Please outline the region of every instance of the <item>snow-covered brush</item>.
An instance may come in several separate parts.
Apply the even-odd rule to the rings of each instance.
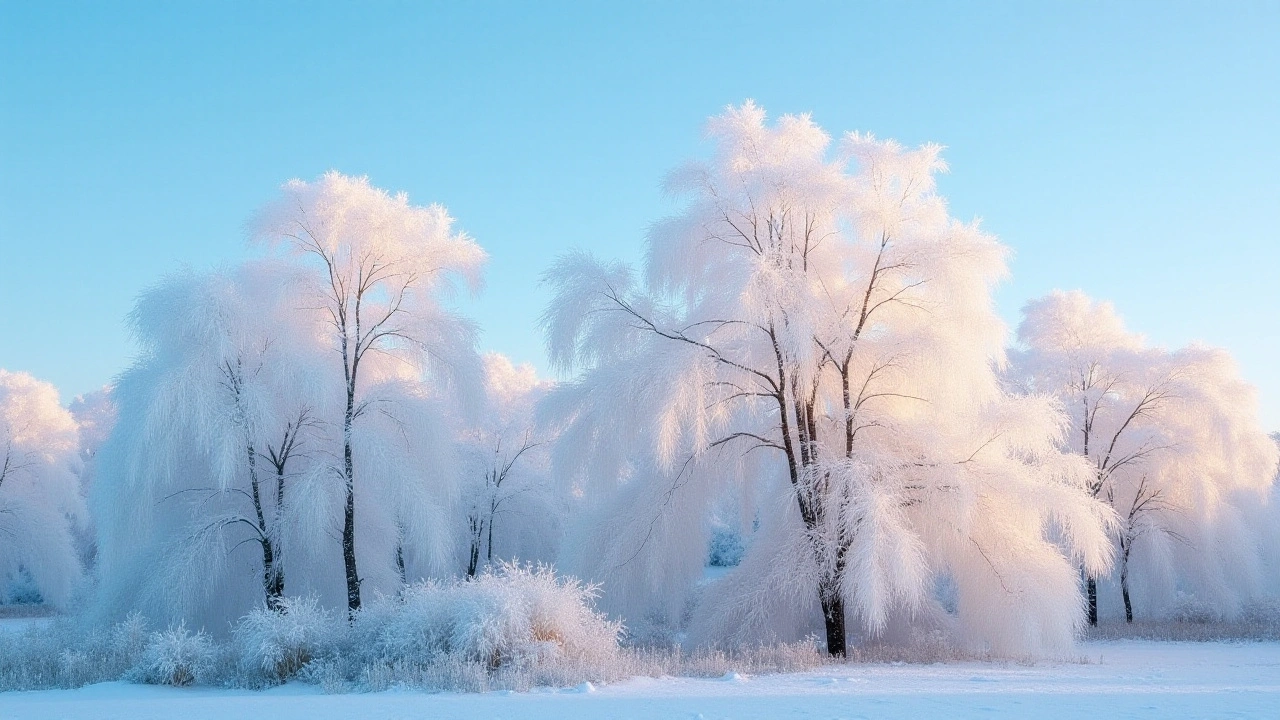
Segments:
[[[238,622],[233,631],[233,639],[242,679],[252,685],[284,682],[298,674],[313,659],[332,653],[346,632],[346,622],[337,614],[319,606],[315,597],[283,597],[275,610],[264,606],[256,608]]]
[[[424,666],[448,660],[478,663],[493,671],[508,666],[526,667],[569,660],[607,664],[616,657],[622,626],[604,617],[593,607],[597,588],[557,574],[548,566],[533,567],[501,562],[472,580],[428,581],[408,586],[399,597],[384,597],[358,616],[355,628],[356,644],[365,662],[400,663]]]
[[[143,652],[141,660],[129,675],[132,680],[145,683],[184,686],[199,682],[208,683],[210,671],[215,667],[215,646],[210,636],[201,630],[192,634],[183,622],[166,630],[151,634]]]

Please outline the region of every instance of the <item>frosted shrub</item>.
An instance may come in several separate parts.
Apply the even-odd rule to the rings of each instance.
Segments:
[[[210,637],[202,631],[192,634],[186,627],[184,622],[163,632],[152,633],[146,646],[140,662],[129,675],[132,680],[146,683],[185,686],[206,678],[214,667],[215,647]]]
[[[507,668],[527,668],[567,661],[603,666],[616,658],[621,625],[608,620],[594,609],[597,588],[557,574],[548,566],[528,567],[505,563],[469,581],[425,582],[409,586],[399,598],[383,598],[361,613],[357,623],[357,642],[369,652],[371,661],[412,666],[443,665],[459,662],[479,664],[491,671]]]
[[[1280,629],[1280,598],[1266,598],[1248,603],[1243,606],[1239,614],[1239,623],[1254,627],[1266,632],[1271,636],[1275,636]]]
[[[119,679],[140,662],[146,649],[149,638],[146,621],[139,613],[132,613],[124,620],[104,630],[94,630],[82,636],[70,624],[60,632],[53,633],[58,642],[65,647],[59,655],[60,671],[57,685],[63,687],[76,687],[97,682]]]
[[[146,623],[140,615],[135,614],[111,627],[87,631],[75,622],[64,618],[56,619],[45,625],[34,625],[20,633],[0,633],[0,691],[51,688],[70,688],[98,682],[118,680],[139,662],[147,643]]]
[[[281,683],[295,676],[312,660],[332,650],[344,624],[332,611],[319,607],[315,597],[300,598],[281,598],[279,611],[258,607],[242,618],[233,631],[233,638],[243,680],[252,685]]]
[[[739,564],[745,551],[745,547],[741,534],[733,529],[722,527],[718,527],[713,530],[709,548],[708,565],[715,567],[731,567]]]
[[[1222,621],[1222,614],[1213,604],[1193,596],[1179,591],[1171,609],[1170,617],[1179,623],[1202,624],[1216,623]]]

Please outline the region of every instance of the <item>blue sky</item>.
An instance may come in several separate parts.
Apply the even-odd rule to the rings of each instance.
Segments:
[[[1015,251],[1011,279],[998,291],[999,308],[1011,324],[1024,301],[1055,288],[1078,289],[1115,302],[1131,327],[1170,347],[1197,340],[1228,348],[1261,391],[1265,422],[1280,427],[1280,2],[1198,3],[477,3],[66,3],[0,1],[0,368],[29,371],[60,386],[65,400],[110,381],[133,354],[124,318],[139,291],[181,265],[203,268],[248,256],[243,222],[284,180],[338,169],[425,202],[441,201],[492,255],[484,294],[461,303],[484,327],[483,346],[545,366],[535,320],[546,300],[537,278],[556,254],[583,246],[607,256],[638,257],[647,225],[673,209],[658,189],[666,170],[705,151],[703,121],[728,104],[753,98],[772,113],[808,112],[832,134],[858,129],[910,143],[942,142],[952,170],[940,183],[959,218],[978,218]]]

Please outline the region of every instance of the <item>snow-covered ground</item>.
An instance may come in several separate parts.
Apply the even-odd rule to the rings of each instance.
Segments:
[[[1186,643],[1119,641],[1087,643],[1079,647],[1085,662],[1026,665],[974,663],[938,665],[839,665],[797,674],[715,679],[641,678],[600,688],[543,689],[527,693],[437,694],[407,691],[327,696],[315,687],[295,683],[268,691],[182,689],[109,683],[79,689],[0,694],[0,718],[7,720],[115,718],[132,720],[260,717],[275,720],[513,718],[568,720],[579,718],[971,718],[1280,718],[1280,643]]]

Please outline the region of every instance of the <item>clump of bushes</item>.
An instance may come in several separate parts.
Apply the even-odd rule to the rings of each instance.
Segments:
[[[343,640],[345,625],[335,613],[320,607],[314,597],[301,598],[282,598],[275,610],[262,607],[254,609],[237,624],[232,635],[240,676],[247,685],[254,686],[282,683],[298,675],[315,659],[338,653]]]
[[[206,684],[215,679],[215,646],[211,637],[202,630],[192,633],[186,627],[184,622],[163,631],[151,634],[144,648],[140,659],[125,677],[141,683],[186,686],[198,682]]]
[[[378,599],[368,611],[360,614],[353,630],[368,663],[406,663],[426,665],[446,660],[479,663],[491,671],[510,666],[529,666],[571,659],[594,663],[608,663],[617,654],[622,627],[594,610],[597,588],[555,574],[551,568],[504,564],[469,581],[425,582],[408,586],[398,597]]]
[[[322,684],[328,689],[378,689],[394,685],[463,690],[609,680],[626,671],[619,644],[623,627],[595,610],[596,587],[556,574],[551,567],[504,564],[471,580],[430,581],[411,585],[395,596],[375,599],[349,623],[345,616],[321,607],[314,598],[284,598],[276,609],[258,608],[239,620],[226,641],[217,641],[202,629],[193,631],[182,624],[151,632],[142,617],[134,615],[104,631],[86,630],[67,618],[30,626],[25,632],[0,634],[0,690],[69,687],[118,679],[178,686],[194,684],[263,687],[297,678]]]

